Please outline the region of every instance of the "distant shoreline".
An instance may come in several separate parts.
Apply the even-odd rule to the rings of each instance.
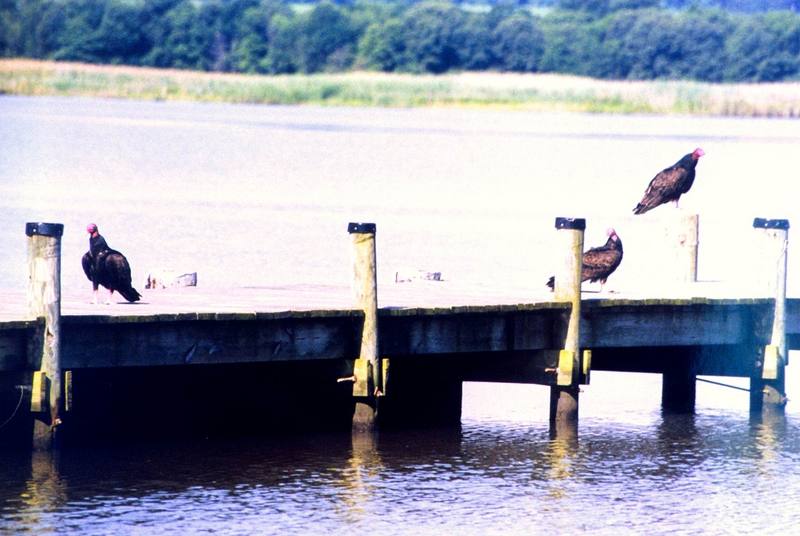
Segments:
[[[263,104],[381,107],[462,107],[514,109],[531,111],[670,115],[674,114],[740,117],[800,117],[800,82],[757,84],[714,84],[684,81],[611,81],[556,74],[468,73],[424,75],[366,72],[274,76],[233,74],[15,59],[1,59],[0,64],[0,94],[36,96],[68,96],[116,98],[161,101],[194,101]]]

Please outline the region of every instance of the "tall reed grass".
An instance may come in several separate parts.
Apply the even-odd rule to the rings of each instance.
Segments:
[[[610,81],[555,74],[463,73],[439,75],[419,75],[359,72],[331,74],[269,76],[213,73],[145,68],[8,59],[0,61],[0,93],[16,95],[44,95],[100,97],[154,100],[185,100],[242,103],[405,107],[438,106],[501,107],[531,110],[634,114],[685,114],[731,116],[800,117],[800,83],[754,84],[711,84],[682,81]]]

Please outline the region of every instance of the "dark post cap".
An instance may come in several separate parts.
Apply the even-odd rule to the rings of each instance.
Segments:
[[[348,224],[348,233],[352,234],[355,233],[376,233],[376,223],[356,223],[352,222]]]
[[[773,229],[788,230],[790,226],[789,220],[785,219],[775,219],[755,218],[753,224],[753,228]]]
[[[35,235],[39,235],[60,238],[63,234],[64,225],[56,223],[28,222],[30,223],[26,223],[26,230],[25,228],[26,235],[30,237]]]
[[[585,218],[571,218],[557,217],[555,221],[555,229],[562,229],[585,230],[586,224]]]

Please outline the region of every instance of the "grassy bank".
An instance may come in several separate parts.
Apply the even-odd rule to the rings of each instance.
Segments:
[[[154,100],[185,100],[242,103],[408,107],[425,106],[478,106],[516,108],[530,110],[611,113],[694,114],[702,115],[792,117],[800,117],[800,83],[758,84],[713,84],[665,81],[641,82],[608,81],[562,75],[540,74],[459,73],[436,76],[356,72],[352,73],[278,76],[257,76],[21,60],[0,60],[0,94],[102,97]]]

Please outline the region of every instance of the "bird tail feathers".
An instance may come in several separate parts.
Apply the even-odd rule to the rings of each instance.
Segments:
[[[140,293],[134,288],[131,286],[125,289],[118,289],[118,291],[128,302],[132,302],[139,301],[141,297]]]

